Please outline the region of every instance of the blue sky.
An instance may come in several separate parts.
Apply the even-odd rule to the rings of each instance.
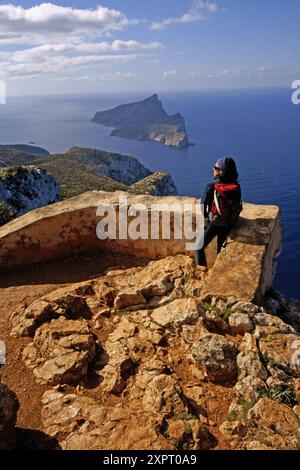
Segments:
[[[51,2],[23,1],[0,2],[0,79],[5,81],[9,94],[63,93],[116,91],[228,89],[268,86],[290,86],[293,80],[300,79],[300,43],[299,38],[300,0],[151,0],[58,1]]]

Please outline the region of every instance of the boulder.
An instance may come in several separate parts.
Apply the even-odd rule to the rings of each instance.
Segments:
[[[227,382],[236,379],[237,373],[236,355],[239,353],[233,343],[224,337],[216,334],[205,334],[192,346],[192,354],[197,366],[205,370],[208,377],[212,382]]]
[[[203,308],[201,311],[201,306],[194,299],[190,298],[186,298],[182,299],[177,299],[173,301],[162,307],[158,308],[154,310],[151,316],[152,320],[159,325],[165,328],[178,328],[186,324],[195,324],[199,318],[201,314],[201,312],[204,313]]]
[[[298,416],[294,413],[292,409],[285,405],[268,399],[269,398],[261,398],[248,413],[248,419],[250,420],[252,425],[257,426],[263,430],[267,430],[272,434],[277,434],[285,438],[286,444],[297,442],[300,446],[300,422]]]
[[[95,341],[86,321],[82,320],[70,320],[60,317],[59,319],[53,320],[48,324],[44,324],[36,331],[33,342],[24,348],[23,355],[23,359],[27,367],[32,369],[38,383],[45,384],[63,384],[67,383],[74,384],[81,380],[86,378],[89,364],[95,356]]]
[[[33,336],[36,329],[45,323],[62,316],[66,318],[73,319],[79,318],[86,315],[89,309],[82,293],[88,293],[91,288],[90,282],[85,284],[80,284],[76,287],[59,289],[37,300],[27,307],[23,307],[16,311],[11,317],[12,326],[11,335],[15,337],[24,336]]]
[[[229,324],[232,329],[237,333],[241,335],[244,335],[245,333],[249,333],[253,331],[253,325],[248,315],[244,313],[234,313],[230,316],[229,320]]]
[[[283,371],[287,374],[296,377],[300,377],[300,337],[292,334],[275,334],[277,333],[263,336],[259,339],[259,348],[264,359],[269,366],[275,366]]]

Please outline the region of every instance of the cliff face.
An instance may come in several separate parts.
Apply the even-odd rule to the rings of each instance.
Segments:
[[[245,204],[241,219],[231,236],[228,244],[217,258],[214,244],[207,251],[208,267],[196,267],[189,252],[185,252],[185,240],[164,240],[160,232],[158,240],[121,240],[101,242],[95,237],[96,207],[115,206],[119,218],[118,197],[127,193],[92,192],[27,214],[0,229],[0,264],[3,269],[19,265],[18,273],[8,273],[0,287],[0,320],[10,352],[3,370],[7,385],[20,395],[22,423],[29,428],[44,431],[55,447],[70,450],[132,449],[192,450],[225,449],[300,449],[300,321],[300,301],[286,302],[280,295],[270,291],[275,259],[281,247],[280,211],[277,207]],[[152,204],[192,204],[191,198],[138,196],[129,196],[129,204],[142,203],[150,210]],[[13,437],[17,405],[10,395],[12,406],[10,432]],[[0,392],[0,408],[5,399]],[[90,254],[75,254],[86,249]],[[36,411],[29,413],[27,407]]]
[[[129,139],[142,140],[151,140],[179,148],[187,147],[189,144],[184,118],[178,113],[171,116],[167,114],[163,107],[162,103],[156,94],[144,100],[119,106],[113,109],[96,113],[91,122],[93,122],[107,126],[117,128],[112,131],[111,135]]]
[[[11,207],[18,217],[34,209],[51,204],[60,200],[60,195],[58,185],[54,178],[44,170],[33,167],[17,167],[13,168],[0,170],[0,201],[6,206]]]
[[[126,156],[117,154],[112,154],[94,149],[73,147],[64,155],[67,158],[82,164],[86,164],[95,172],[113,179],[129,186],[146,177],[152,174],[152,172],[141,164],[135,157]]]

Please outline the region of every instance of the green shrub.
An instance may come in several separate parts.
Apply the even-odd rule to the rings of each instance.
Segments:
[[[0,226],[2,226],[6,224],[12,220],[16,217],[16,214],[14,210],[10,207],[5,207],[3,203],[0,203]]]

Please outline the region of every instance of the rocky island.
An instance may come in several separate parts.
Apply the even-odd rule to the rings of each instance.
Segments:
[[[106,126],[115,128],[110,135],[130,139],[141,140],[149,140],[165,144],[166,145],[178,148],[183,148],[190,145],[188,138],[184,119],[179,113],[172,115],[168,115],[164,109],[162,103],[158,98],[157,93],[142,101],[121,105],[115,108],[105,111],[97,112],[91,121],[92,122]]]

